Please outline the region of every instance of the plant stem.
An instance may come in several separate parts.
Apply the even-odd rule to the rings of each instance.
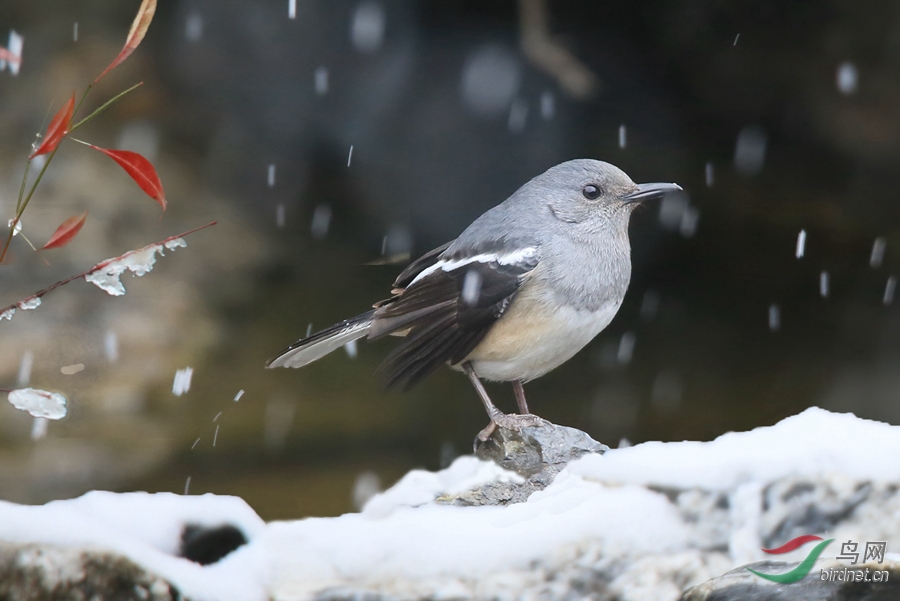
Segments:
[[[18,214],[19,209],[21,205],[22,199],[24,195],[25,190],[28,176],[30,172],[31,163],[31,159],[28,159],[26,163],[26,167],[24,171],[23,177],[17,201],[16,214]]]
[[[74,125],[70,127],[67,133],[73,132],[83,125],[85,124],[104,111],[127,94],[132,91],[143,85],[143,82],[140,82],[118,94],[112,98],[95,110],[89,115]]]
[[[0,256],[0,264],[4,260],[14,234],[16,226],[42,178],[57,151],[59,147],[57,146],[48,156],[46,161],[31,187],[27,195],[21,204],[17,209],[16,216],[11,224],[9,233]]]

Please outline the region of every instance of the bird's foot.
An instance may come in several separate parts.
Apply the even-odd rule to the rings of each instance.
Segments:
[[[478,435],[478,439],[485,443],[490,438],[497,426],[518,432],[526,428],[540,425],[544,420],[539,416],[532,414],[507,414],[499,413],[491,415],[491,421]]]

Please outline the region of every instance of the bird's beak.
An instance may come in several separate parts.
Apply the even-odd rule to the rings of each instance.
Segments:
[[[674,183],[647,183],[643,184],[638,184],[638,190],[621,197],[626,204],[639,203],[647,200],[659,198],[667,193],[675,191],[682,191],[681,187]]]

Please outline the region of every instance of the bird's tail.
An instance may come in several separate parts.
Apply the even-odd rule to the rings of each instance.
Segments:
[[[284,367],[298,368],[313,362],[350,342],[360,338],[368,334],[372,323],[375,309],[334,325],[300,340],[289,346],[267,363],[267,368]]]

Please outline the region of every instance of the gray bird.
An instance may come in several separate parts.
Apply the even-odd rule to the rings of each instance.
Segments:
[[[682,188],[670,183],[635,184],[623,171],[606,162],[582,158],[556,165],[524,185],[502,203],[480,216],[456,239],[429,252],[410,264],[395,280],[391,298],[375,304],[374,309],[295,342],[267,364],[268,368],[303,366],[363,336],[374,339],[390,335],[405,337],[383,362],[389,386],[408,388],[444,364],[466,373],[481,398],[491,422],[478,436],[485,441],[497,425],[517,430],[540,423],[540,419],[529,412],[522,384],[545,374],[571,358],[609,324],[622,304],[632,274],[628,225],[632,210],[641,202]],[[504,414],[492,403],[479,378],[512,382],[520,414]]]

